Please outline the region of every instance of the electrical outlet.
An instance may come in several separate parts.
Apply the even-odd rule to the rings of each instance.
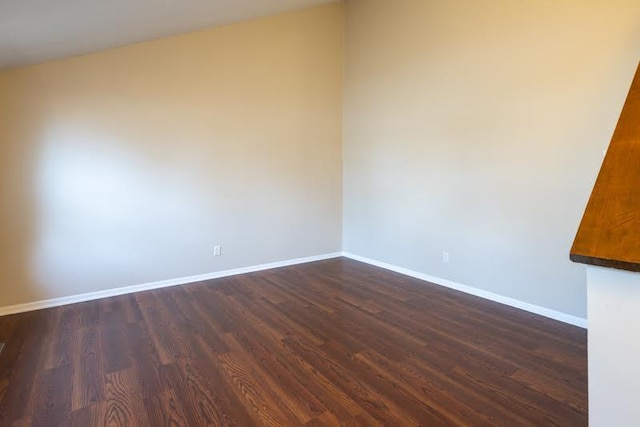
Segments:
[[[450,256],[448,252],[444,251],[442,253],[442,262],[446,264],[450,262]]]
[[[216,245],[215,247],[214,245],[214,256],[221,256],[221,247],[220,245]]]

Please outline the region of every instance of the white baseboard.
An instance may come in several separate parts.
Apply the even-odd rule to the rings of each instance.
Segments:
[[[554,310],[532,304],[469,286],[458,283],[445,279],[418,272],[354,254],[346,252],[342,252],[344,257],[372,265],[412,277],[469,294],[516,308],[586,329],[588,326],[587,319],[578,317]]]
[[[27,303],[4,307],[0,307],[0,316],[21,313],[93,300],[144,291],[198,282],[248,273],[312,262],[335,258],[343,256],[341,252],[332,253],[282,261],[216,272],[148,283],[82,294]]]
[[[451,281],[386,263],[346,252],[336,252],[327,254],[288,260],[198,275],[117,288],[113,289],[57,298],[4,307],[0,307],[0,316],[32,311],[132,293],[181,285],[259,271],[335,258],[342,256],[392,271],[452,289],[460,291],[560,321],[587,329],[587,319],[574,316],[554,310],[528,303],[522,301]]]

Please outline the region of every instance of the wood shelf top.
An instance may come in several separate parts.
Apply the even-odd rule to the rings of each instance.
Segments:
[[[633,81],[610,145],[602,166],[571,250],[570,258],[575,262],[640,272],[640,66]]]

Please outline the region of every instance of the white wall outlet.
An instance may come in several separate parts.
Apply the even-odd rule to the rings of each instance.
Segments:
[[[221,247],[220,245],[216,245],[215,247],[214,245],[214,256],[221,256]]]
[[[450,262],[450,257],[448,252],[444,251],[442,253],[442,262],[446,264]]]

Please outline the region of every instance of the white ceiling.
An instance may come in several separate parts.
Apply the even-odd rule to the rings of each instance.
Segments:
[[[335,0],[0,0],[0,70],[82,54],[230,23],[255,18],[329,2]]]

